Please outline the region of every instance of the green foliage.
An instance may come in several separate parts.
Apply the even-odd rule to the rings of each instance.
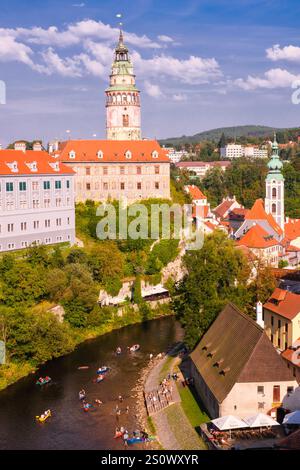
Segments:
[[[278,267],[281,269],[283,269],[287,267],[288,265],[288,261],[284,260],[280,260],[278,264]]]
[[[146,274],[152,274],[159,273],[163,267],[167,266],[167,264],[174,260],[177,256],[179,251],[178,246],[179,241],[175,239],[169,239],[171,240],[163,239],[159,243],[155,244],[148,258],[148,264],[146,270]]]
[[[173,296],[173,307],[175,312],[185,328],[185,339],[189,347],[193,347],[210,325],[225,304],[231,301],[242,307],[250,302],[249,293],[246,284],[250,271],[246,260],[241,252],[235,249],[234,243],[226,237],[224,233],[218,231],[205,239],[202,250],[188,252],[183,260],[188,274],[178,287]]]
[[[138,275],[135,280],[133,290],[133,302],[138,305],[140,305],[141,304],[143,299],[142,298],[141,278],[141,277],[142,276]]]

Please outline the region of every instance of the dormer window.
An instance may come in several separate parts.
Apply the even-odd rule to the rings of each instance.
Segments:
[[[38,168],[37,167],[37,162],[29,162],[31,163],[26,163],[26,164],[32,173],[33,172],[37,172]]]
[[[103,151],[101,150],[100,149],[97,153],[97,157],[100,159],[103,159]]]
[[[152,152],[152,158],[153,158],[157,159],[159,155],[157,151],[156,150]]]
[[[126,151],[125,155],[126,159],[131,159],[132,158],[132,154],[129,150],[127,151]]]
[[[69,152],[69,158],[71,159],[75,159],[76,157],[76,152],[73,150]]]

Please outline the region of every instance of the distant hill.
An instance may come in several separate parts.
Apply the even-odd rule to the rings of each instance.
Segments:
[[[274,128],[266,126],[252,125],[245,125],[243,126],[229,127],[219,128],[211,130],[198,133],[192,136],[186,136],[176,137],[165,139],[160,140],[161,145],[181,145],[186,143],[191,144],[202,141],[206,140],[218,142],[223,134],[228,138],[253,137],[262,138],[271,137],[274,131],[285,134],[290,132],[292,133],[296,131],[300,133],[300,128],[287,129],[289,128]]]

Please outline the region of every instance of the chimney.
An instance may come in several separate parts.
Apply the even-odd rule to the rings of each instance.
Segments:
[[[42,143],[38,141],[36,142],[34,142],[33,147],[33,151],[42,151]]]
[[[15,142],[14,147],[15,150],[24,152],[25,154],[26,150],[26,143],[22,141],[17,141],[19,142]]]
[[[59,142],[56,138],[56,140],[49,142],[48,147],[48,151],[50,154],[58,151],[59,149]]]
[[[263,328],[264,328],[263,311],[263,305],[259,300],[256,305],[256,320],[257,324]]]

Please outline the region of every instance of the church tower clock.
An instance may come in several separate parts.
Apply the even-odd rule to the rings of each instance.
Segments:
[[[279,154],[279,150],[275,134],[274,141],[272,145],[272,154],[270,159],[268,163],[268,167],[269,171],[266,180],[266,188],[265,209],[267,213],[272,215],[279,226],[284,230],[285,219],[284,212],[284,178],[282,174],[283,163],[280,159]]]
[[[135,84],[135,77],[132,64],[129,55],[128,49],[124,43],[123,33],[121,29],[118,44],[115,50],[115,56],[110,77],[110,86],[106,90],[106,114],[107,140],[141,140],[141,121],[140,98],[140,93]]]

